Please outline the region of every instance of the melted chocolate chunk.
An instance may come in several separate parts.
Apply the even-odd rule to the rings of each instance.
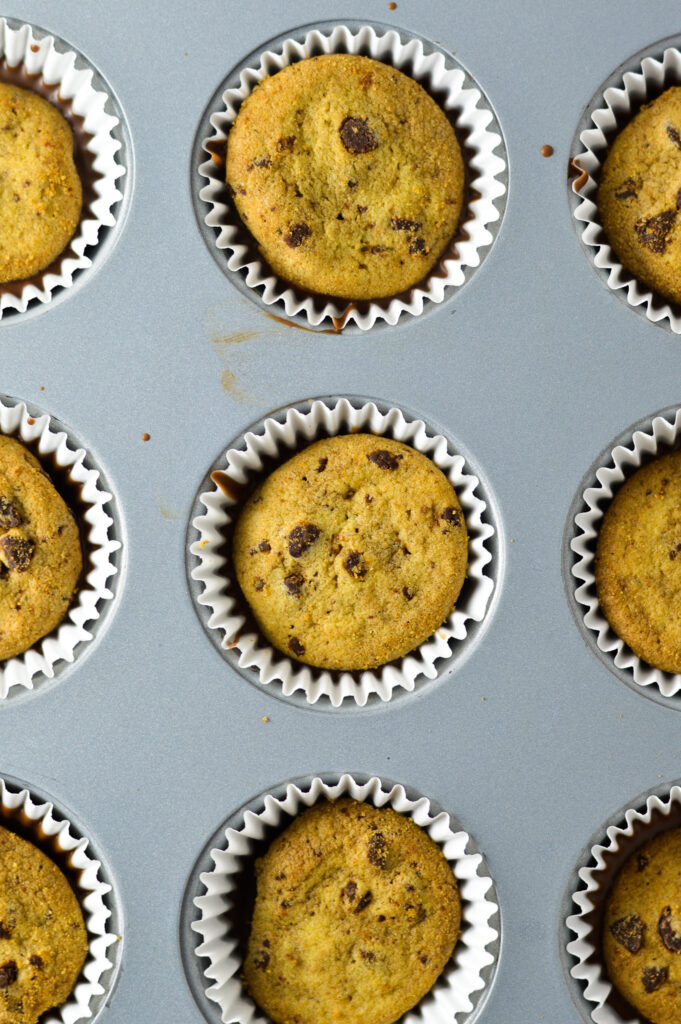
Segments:
[[[421,223],[409,219],[395,217],[391,219],[391,227],[395,230],[404,230],[412,232],[416,232],[420,230],[421,226]]]
[[[321,473],[325,470],[328,463],[328,457],[322,457],[319,461],[316,471],[317,473]]]
[[[296,138],[295,136],[288,136],[290,137],[280,138],[277,142],[277,150],[280,152],[292,152],[293,150]]]
[[[267,540],[262,540],[258,545],[258,550],[265,553],[271,551],[271,546]]]
[[[302,656],[305,652],[304,645],[300,642],[298,638],[292,637],[289,641],[288,646],[291,651],[298,657]]]
[[[360,949],[360,955],[362,959],[371,962],[375,961],[376,958],[374,953],[371,951]]]
[[[367,856],[370,863],[380,868],[384,868],[387,862],[388,850],[388,845],[382,833],[377,830],[370,838],[368,842]]]
[[[402,593],[407,600],[407,601],[411,601],[413,599],[414,595],[406,586],[402,588]]]
[[[672,229],[677,215],[677,210],[666,210],[654,216],[637,222],[635,228],[640,244],[655,254],[662,254],[666,247],[668,235]]]
[[[4,922],[0,921],[0,939],[11,939],[11,930]]]
[[[666,132],[669,138],[674,144],[677,148],[681,150],[681,136],[676,128],[669,124],[666,127]]]
[[[305,223],[299,223],[290,226],[288,233],[284,235],[284,241],[289,247],[294,248],[300,247],[303,243],[312,233],[311,228]]]
[[[643,929],[644,925],[639,916],[635,914],[630,914],[614,922],[610,927],[611,933],[617,942],[630,952],[635,953],[641,949]]]
[[[642,974],[642,982],[644,990],[649,993],[656,991],[663,984],[668,980],[668,967],[665,966],[660,968],[654,967],[645,967]]]
[[[271,164],[271,159],[267,156],[255,159],[247,168],[247,171],[251,171],[254,167],[263,168],[268,168]]]
[[[294,528],[290,533],[288,539],[288,547],[290,555],[295,558],[300,557],[316,540],[319,536],[321,531],[316,525],[310,523],[306,523]]]
[[[30,564],[35,548],[35,543],[30,540],[14,537],[5,536],[0,539],[0,548],[4,554],[4,558],[8,569],[22,572],[27,570]]]
[[[420,962],[425,965],[428,961],[428,959],[426,955],[423,954],[419,956],[419,958]]]
[[[675,204],[677,211],[681,209],[681,189],[679,189],[676,195],[676,199]]]
[[[461,511],[448,506],[441,515],[441,518],[457,527],[461,526]]]
[[[366,118],[356,117],[347,117],[342,123],[339,130],[341,140],[345,148],[351,153],[364,154],[377,148],[378,142],[375,134],[368,125]]]
[[[372,902],[373,896],[371,891],[367,891],[360,899],[354,911],[355,915],[361,912]]]
[[[361,553],[356,551],[350,551],[346,557],[343,564],[345,569],[352,578],[361,579],[368,573],[366,567],[362,561]]]
[[[428,251],[425,241],[422,237],[416,237],[409,240],[409,253],[412,255],[426,255]]]
[[[270,962],[270,954],[264,949],[261,953],[254,957],[254,967],[259,970],[265,970]]]
[[[637,190],[639,186],[633,178],[629,177],[621,184],[621,191],[615,193],[615,198],[622,201],[628,198],[637,197]]]
[[[351,879],[341,891],[341,900],[346,901],[351,904],[353,903],[356,897],[357,889],[357,884],[353,881]]]
[[[639,853],[636,858],[637,872],[643,871],[647,866],[649,862],[648,858],[645,854]]]
[[[358,186],[358,182],[354,180],[348,180],[347,184],[349,189],[353,189],[357,187]]]
[[[14,960],[10,960],[0,965],[0,990],[8,987],[15,982],[18,976],[18,971],[16,963]]]
[[[385,469],[394,470],[398,468],[399,462],[403,457],[401,454],[395,455],[388,451],[384,450],[377,450],[367,455],[368,460],[380,468]]]
[[[30,957],[30,964],[38,968],[42,968],[43,964],[43,960],[40,956],[36,954],[32,954]]]
[[[254,582],[253,586],[254,586],[255,591],[259,592],[263,590],[264,586],[264,580],[261,578],[257,578]]]
[[[660,937],[665,947],[670,951],[676,953],[681,952],[681,932],[675,930],[672,923],[676,924],[677,919],[672,913],[671,907],[667,906],[662,912],[659,920],[658,927]]]
[[[302,587],[305,582],[305,578],[300,572],[294,572],[284,578],[284,585],[291,595],[298,597],[300,595]]]
[[[0,497],[0,531],[4,532],[22,525],[22,518],[14,505],[6,499]]]

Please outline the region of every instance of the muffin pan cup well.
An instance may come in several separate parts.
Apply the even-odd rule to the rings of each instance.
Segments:
[[[612,629],[598,603],[595,580],[595,556],[598,533],[606,508],[623,482],[642,466],[658,456],[678,448],[681,443],[681,409],[673,407],[662,411],[628,429],[604,450],[583,479],[568,516],[563,547],[563,570],[569,603],[579,629],[587,643],[600,660],[619,678],[636,690],[663,704],[681,710],[681,675],[662,671],[639,659],[631,649]]]
[[[450,961],[430,992],[402,1018],[403,1024],[445,1024],[453,1021],[463,1024],[481,1007],[493,982],[500,949],[500,912],[494,884],[482,855],[457,821],[427,798],[388,780],[363,775],[326,773],[321,776],[293,780],[255,798],[229,818],[213,836],[195,864],[184,895],[181,926],[181,943],[185,969],[195,998],[209,1022],[230,1021],[249,1024],[267,1020],[246,993],[240,978],[252,906],[255,860],[299,812],[321,800],[346,796],[378,806],[388,806],[414,820],[439,846],[451,866],[459,886],[462,908],[462,931]]]
[[[255,425],[232,443],[204,478],[192,514],[187,536],[189,585],[201,622],[224,658],[247,679],[305,707],[338,708],[345,704],[363,707],[389,701],[402,692],[412,692],[423,679],[434,679],[442,674],[436,663],[447,658],[447,668],[465,656],[488,614],[494,589],[500,575],[498,529],[489,492],[454,443],[401,409],[355,397],[312,400],[283,408]],[[408,444],[430,458],[443,471],[453,485],[463,509],[469,536],[469,563],[467,577],[454,610],[430,638],[405,657],[375,670],[348,672],[323,670],[301,664],[275,650],[257,629],[232,575],[228,541],[244,495],[279,463],[322,437],[360,431],[387,436]]]
[[[40,82],[48,87],[59,87],[53,102],[76,127],[76,153],[81,146],[88,165],[89,183],[84,183],[84,202],[80,222],[73,237],[62,254],[48,267],[26,280],[0,284],[0,321],[12,322],[14,313],[25,314],[29,307],[38,310],[58,297],[64,297],[77,280],[79,284],[86,279],[82,273],[101,264],[118,234],[127,209],[127,203],[115,209],[124,197],[125,186],[122,181],[130,167],[131,153],[124,119],[110,86],[81,53],[69,48],[64,41],[33,26],[0,17],[0,81],[13,80],[12,72],[21,66],[27,80],[15,83],[31,89],[31,80]]]
[[[681,827],[681,787],[676,783],[642,795],[630,806],[617,812],[594,838],[581,856],[575,879],[571,882],[566,901],[571,912],[565,922],[564,962],[573,982],[569,981],[573,996],[584,1020],[604,1024],[646,1024],[647,1019],[642,1017],[615,989],[608,978],[602,955],[601,944],[602,921],[609,892],[619,870],[639,847],[667,830]]]
[[[88,936],[88,953],[80,975],[69,997],[61,1006],[50,1010],[41,1017],[41,1024],[72,1024],[86,1018],[95,1020],[106,1004],[116,982],[121,950],[120,920],[110,875],[93,844],[70,818],[43,795],[10,776],[0,777],[0,826],[15,832],[39,848],[56,863],[68,879],[80,904]]]
[[[427,40],[377,24],[327,22],[315,27],[305,25],[291,35],[273,39],[238,65],[214,94],[199,125],[192,153],[195,212],[204,239],[228,278],[254,301],[314,328],[346,329],[353,324],[364,331],[381,322],[394,326],[403,314],[420,315],[433,303],[438,304],[463,285],[472,270],[479,266],[498,232],[505,207],[508,165],[503,136],[490,102],[465,69],[449,53]],[[228,133],[242,103],[258,82],[297,61],[325,53],[361,54],[394,66],[419,82],[438,101],[458,132],[467,168],[468,186],[459,230],[431,272],[419,284],[398,295],[380,300],[354,302],[308,293],[276,277],[263,260],[250,233],[246,231],[232,203],[225,180],[224,155]]]
[[[601,222],[596,200],[602,165],[612,141],[644,104],[653,100],[669,87],[681,84],[681,37],[673,37],[641,50],[617,69],[596,92],[582,116],[571,147],[572,157],[571,166],[576,176],[570,179],[570,198],[576,227],[582,246],[604,284],[623,301],[653,323],[661,323],[676,334],[681,334],[681,306],[658,295],[623,266],[609,243]]]
[[[0,396],[0,433],[14,437],[23,442],[45,466],[58,491],[65,486],[76,498],[67,500],[79,525],[83,550],[83,573],[73,601],[61,623],[51,632],[22,654],[0,662],[0,700],[16,698],[60,674],[80,655],[89,641],[101,630],[105,614],[110,611],[120,577],[120,528],[112,517],[114,501],[100,469],[95,467],[92,458],[64,425],[40,410],[5,396]]]

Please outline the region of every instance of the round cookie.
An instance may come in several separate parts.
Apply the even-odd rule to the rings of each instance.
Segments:
[[[73,134],[65,118],[50,102],[27,90],[0,81],[0,220],[2,224],[0,235],[0,284],[28,278],[50,265],[67,246],[79,223],[82,203],[82,188],[73,157]]]
[[[373,668],[405,655],[429,637],[453,609],[465,578],[468,558],[467,530],[459,501],[449,481],[430,459],[403,443],[365,433],[332,437],[315,443],[283,464],[256,489],[244,506],[234,532],[233,556],[238,582],[261,630],[274,646],[295,659],[322,668],[347,670]]]
[[[675,302],[681,301],[681,87],[673,87],[649,104],[621,131],[612,144],[603,167],[597,200],[602,222],[610,244],[621,261],[638,279],[663,296]]]
[[[681,453],[675,452],[661,457],[641,468],[622,485],[605,513],[598,537],[595,564],[595,576],[599,603],[615,633],[626,642],[636,655],[657,668],[674,673],[681,672]]]
[[[4,828],[0,828],[0,1024],[35,1024],[45,1011],[64,1002],[73,989],[86,957],[88,946],[87,935],[80,906],[66,878],[55,864],[36,847]]]
[[[66,613],[79,580],[82,567],[82,558],[78,528],[70,511],[36,458],[17,440],[0,434],[0,661],[22,653],[57,626]]]
[[[662,834],[641,847],[624,866],[615,881],[606,906],[603,929],[603,953],[609,976],[616,989],[653,1024],[677,1024],[681,1018],[681,830],[677,829]]]
[[[395,295],[417,283],[430,271],[453,236],[461,213],[464,189],[464,163],[455,133],[443,111],[418,83],[392,67],[359,55],[335,54],[301,60],[259,83],[242,105],[228,137],[226,176],[238,213],[258,243],[263,256],[278,276],[307,290],[355,300]]]
[[[324,1020],[340,1024],[392,1024],[429,991],[450,957],[460,931],[460,900],[452,869],[436,844],[411,820],[388,808],[379,809],[345,798],[333,803],[323,802],[300,814],[256,864],[257,893],[243,976],[252,997],[274,1023],[318,1024]]]

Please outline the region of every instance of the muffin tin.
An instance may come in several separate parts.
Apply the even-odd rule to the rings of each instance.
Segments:
[[[573,538],[584,490],[618,441],[662,411],[672,421],[679,406],[679,340],[664,319],[656,325],[603,288],[578,237],[570,163],[581,151],[579,136],[607,86],[677,41],[678,19],[668,4],[613,11],[580,1],[513,8],[483,0],[465,15],[448,4],[399,0],[342,11],[326,0],[272,5],[168,2],[161,13],[145,4],[98,10],[81,0],[47,11],[35,0],[11,0],[2,14],[75,51],[107,88],[126,173],[118,181],[123,197],[92,253],[93,264],[50,301],[7,313],[1,320],[2,393],[63,424],[101,472],[120,549],[97,634],[51,682],[37,674],[33,693],[0,701],[0,778],[22,780],[38,805],[50,801],[104,861],[116,941],[92,1012],[109,1023],[217,1020],[193,927],[197,878],[240,808],[256,807],[255,794],[282,794],[287,782],[314,777],[394,780],[454,817],[483,854],[500,911],[495,962],[479,1005],[456,1016],[457,1024],[592,1020],[566,921],[576,913],[572,897],[595,843],[652,793],[666,794],[681,773],[676,695],[640,685],[596,647],[575,594]],[[494,592],[482,621],[449,659],[398,698],[345,707],[271,698],[277,687],[245,684],[249,671],[209,641],[186,577],[196,504],[206,475],[251,425],[318,396],[360,396],[403,410],[449,440],[479,475],[493,525]],[[241,277],[224,270],[198,194],[197,140],[204,139],[208,113],[234,71],[277,42],[344,25],[355,33],[368,23],[381,35],[396,29],[405,45],[414,35],[464,69],[488,100],[502,144],[506,192],[482,264],[462,285],[399,323],[318,331],[284,311],[253,302]]]

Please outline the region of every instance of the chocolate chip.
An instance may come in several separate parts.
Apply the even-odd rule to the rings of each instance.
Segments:
[[[290,137],[280,138],[277,142],[277,150],[280,152],[291,152],[294,147],[296,136],[288,136]]]
[[[644,925],[639,916],[635,914],[630,914],[614,922],[610,927],[611,933],[617,942],[630,952],[635,953],[641,949],[643,929]]]
[[[6,564],[8,569],[22,572],[27,570],[30,564],[35,548],[35,544],[33,541],[16,537],[7,536],[0,538],[0,548],[4,554]]]
[[[0,921],[0,939],[11,939],[11,930],[4,922]]]
[[[669,124],[666,127],[666,132],[670,140],[681,150],[681,136],[676,128]]]
[[[322,473],[325,469],[328,463],[328,457],[322,457],[319,461],[316,471],[318,473]]]
[[[461,526],[461,511],[452,507],[447,507],[441,515],[441,518],[457,527]]]
[[[637,872],[643,871],[647,866],[649,862],[648,858],[645,854],[639,853],[636,858],[637,868]]]
[[[43,965],[43,961],[41,957],[36,954],[30,955],[30,964],[40,969]]]
[[[254,967],[259,970],[265,970],[270,962],[270,954],[266,950],[262,950],[260,954],[254,957]]]
[[[619,200],[624,200],[628,198],[637,197],[637,189],[640,187],[633,178],[629,177],[622,184],[621,191],[615,193],[615,198]]]
[[[0,497],[0,531],[4,532],[22,525],[22,518],[14,505],[6,499]]]
[[[357,207],[357,211],[360,215],[366,212],[368,208],[369,207],[358,205]]]
[[[381,923],[385,921],[386,919],[385,915],[381,915],[383,914],[379,915],[378,914],[377,921]]]
[[[395,230],[404,230],[413,232],[417,232],[421,227],[421,223],[405,218],[395,217],[391,219],[391,227]]]
[[[355,915],[361,912],[372,902],[373,896],[371,891],[367,891],[360,899],[354,911]]]
[[[380,468],[385,469],[393,470],[397,469],[399,465],[399,461],[403,458],[402,454],[395,455],[388,451],[384,450],[377,450],[368,454],[367,459]]]
[[[361,154],[369,152],[377,148],[378,142],[375,134],[368,125],[366,118],[356,117],[346,117],[341,125],[339,131],[343,145],[349,152]]]
[[[268,168],[271,164],[271,159],[268,157],[263,157],[255,159],[247,168],[247,171],[252,171],[253,167],[264,168]]]
[[[677,215],[677,210],[667,210],[647,219],[641,219],[634,225],[640,244],[656,254],[663,254],[667,243],[667,236],[672,229]]]
[[[411,601],[413,599],[414,595],[413,593],[409,591],[409,590],[406,586],[402,588],[402,592],[407,601]]]
[[[348,180],[347,184],[350,189],[354,189],[358,186],[358,182],[354,180]]]
[[[288,233],[284,235],[284,241],[289,247],[294,248],[300,247],[303,243],[312,233],[311,228],[305,223],[299,223],[290,226]]]
[[[0,965],[0,989],[4,989],[15,982],[18,976],[18,971],[16,963],[14,960],[10,960]]]
[[[253,586],[254,586],[255,591],[259,592],[263,590],[264,586],[264,582],[262,578],[257,578],[254,582]]]
[[[409,242],[409,253],[412,255],[426,255],[428,251],[425,241],[422,237],[411,238]]]
[[[376,958],[374,952],[366,950],[360,949],[360,955],[362,959],[371,962],[375,961]]]
[[[305,649],[303,644],[296,637],[292,637],[289,641],[288,646],[291,651],[297,656],[301,656],[305,653]]]
[[[669,556],[670,560],[675,560],[678,554],[676,550],[672,549],[669,553]]]
[[[367,494],[365,497],[365,503],[370,505],[373,501],[373,497],[371,495]]]
[[[316,540],[319,536],[321,531],[316,525],[310,523],[306,523],[294,528],[290,533],[288,539],[288,547],[290,555],[295,558],[300,557]]]
[[[271,551],[271,546],[267,540],[262,540],[258,545],[258,550],[265,553]]]
[[[377,867],[384,868],[387,861],[388,851],[387,843],[382,833],[377,830],[370,838],[368,842],[367,855],[369,862]]]
[[[425,965],[428,963],[428,957],[425,955],[420,955],[419,958],[420,962]]]
[[[675,931],[672,925],[672,919],[676,924],[676,918],[672,914],[671,906],[667,906],[662,912],[659,920],[658,927],[661,940],[667,949],[672,952],[681,952],[681,932]]]
[[[351,904],[355,900],[357,889],[357,884],[353,881],[351,879],[341,891],[341,900],[346,901]]]
[[[289,593],[296,597],[300,596],[302,587],[305,582],[305,578],[300,572],[294,572],[285,577],[283,581],[285,586]]]
[[[654,967],[645,967],[642,974],[642,982],[644,990],[649,993],[656,991],[663,984],[668,980],[668,967],[665,966],[660,968]]]
[[[350,551],[343,562],[344,567],[351,577],[358,579],[362,579],[367,573],[366,567],[362,561],[361,553],[356,551]]]
[[[676,195],[676,200],[675,204],[677,210],[681,210],[681,189],[679,189]]]
[[[388,251],[387,248],[379,245],[374,245],[370,246],[362,246],[360,250],[362,253],[379,254]]]

